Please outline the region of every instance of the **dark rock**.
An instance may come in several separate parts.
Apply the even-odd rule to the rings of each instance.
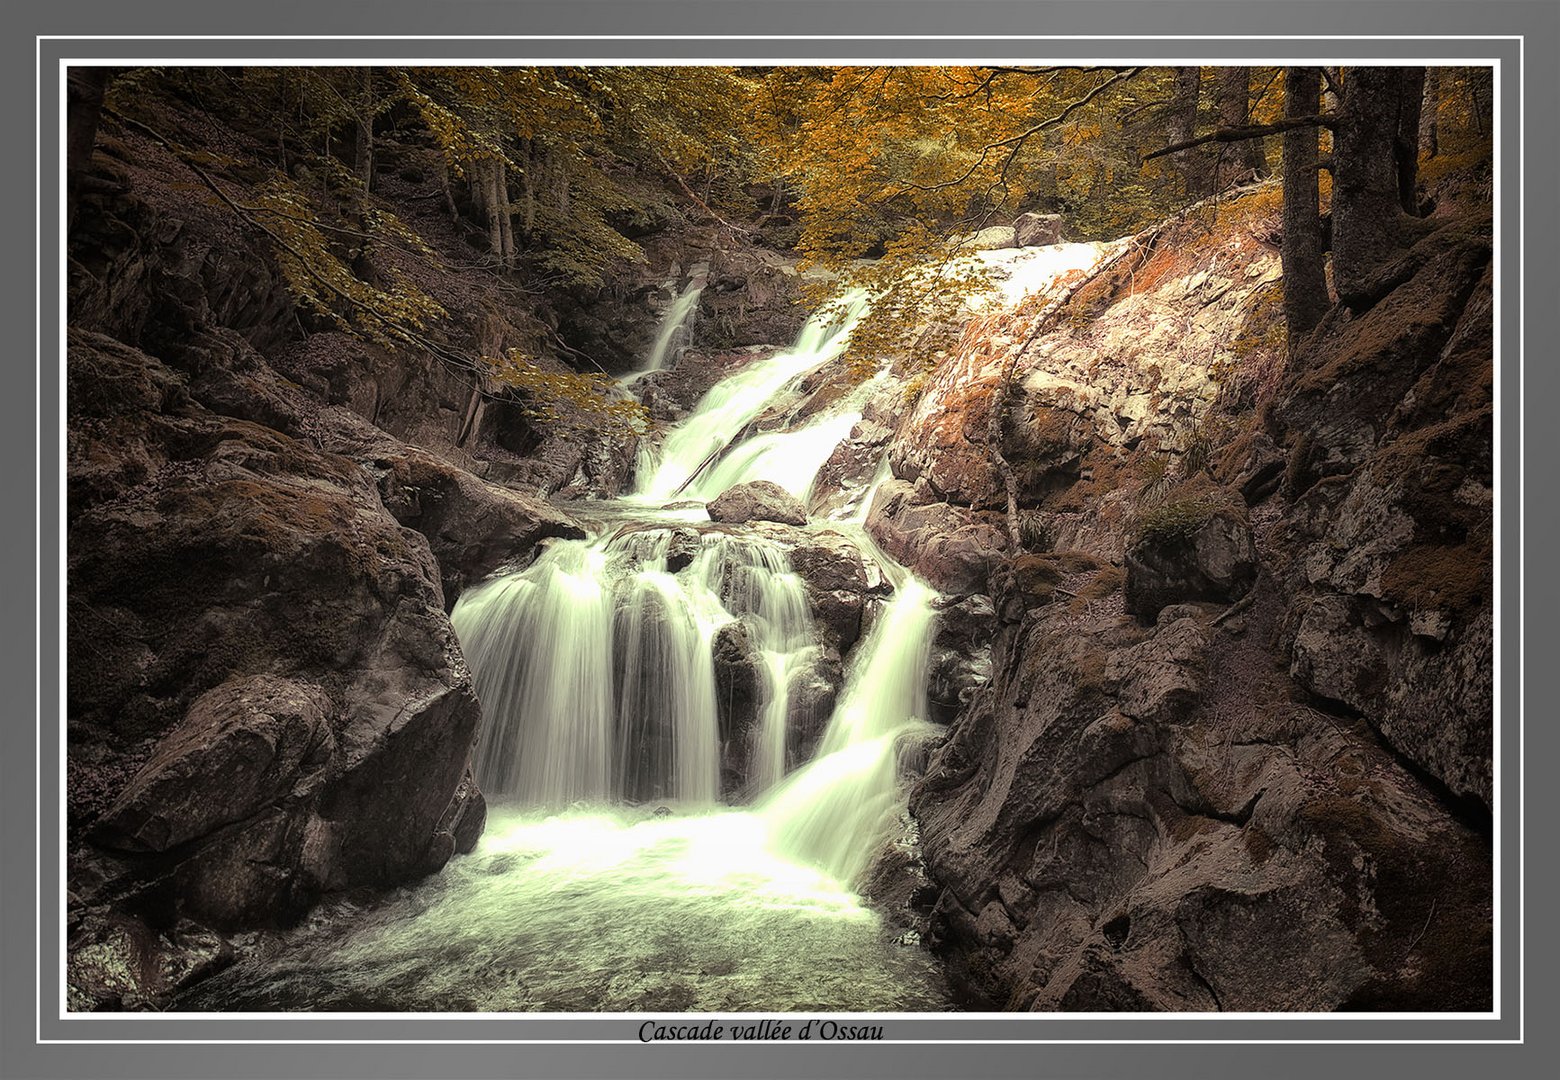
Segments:
[[[676,573],[690,565],[695,560],[702,549],[702,540],[697,531],[690,529],[678,529],[673,531],[666,553],[666,564],[668,572]]]
[[[105,387],[75,399],[71,418],[69,556],[71,655],[92,660],[70,666],[68,761],[71,824],[111,849],[81,897],[85,905],[120,896],[155,926],[190,917],[217,926],[271,926],[295,918],[322,890],[402,882],[436,868],[450,840],[439,828],[466,771],[479,710],[444,610],[439,569],[425,537],[396,523],[360,466],[253,420],[215,414],[182,389],[187,379],[144,353],[76,331],[67,366]],[[247,367],[242,378],[201,382],[210,399],[288,424],[305,423],[285,387],[269,389],[263,368]],[[84,868],[100,856],[78,844],[71,863]],[[134,464],[130,470],[102,467],[116,456]]]
[[[938,605],[937,630],[932,649],[927,688],[932,714],[928,719],[941,724],[950,723],[972,700],[977,689],[990,680],[991,638],[996,620],[996,609],[990,596],[974,594]]]
[[[777,484],[769,481],[758,480],[736,485],[728,489],[708,504],[708,512],[713,521],[738,524],[756,521],[770,521],[794,525],[804,525],[807,521],[806,511],[800,502]]]
[[[100,844],[135,852],[166,851],[253,816],[274,802],[305,793],[332,756],[334,738],[328,724],[329,701],[320,689],[268,676],[257,676],[227,682],[201,696],[191,706],[183,722],[159,742],[150,759],[95,826],[94,837]]]
[[[990,573],[1001,562],[1008,545],[1001,515],[970,510],[949,503],[920,501],[913,485],[901,480],[889,480],[879,487],[866,523],[869,533],[890,554],[938,590],[957,595],[987,592]]]
[[[828,725],[844,680],[843,664],[839,652],[832,647],[822,646],[813,651],[807,662],[797,667],[791,674],[788,684],[787,759],[790,766],[795,767],[810,760]]]
[[[1255,583],[1259,567],[1249,525],[1236,512],[1192,500],[1164,505],[1145,519],[1139,539],[1126,552],[1126,610],[1144,619],[1152,619],[1165,605],[1188,601],[1230,602],[1242,598]]]
[[[543,501],[484,481],[416,447],[378,439],[365,446],[362,442],[340,443],[326,441],[326,447],[363,462],[376,477],[383,505],[399,522],[425,535],[438,562],[447,608],[452,608],[459,593],[519,554],[530,555],[546,538],[583,538],[586,531],[568,515]]]
[[[95,912],[84,917],[70,933],[66,971],[66,1008],[70,1011],[145,1011],[165,1009],[178,991],[230,965],[235,957],[231,944],[220,935],[186,920],[160,932],[151,930],[137,920],[110,912]]]
[[[867,596],[875,588],[882,589],[887,587],[874,567],[865,562],[857,545],[845,535],[829,530],[798,532],[790,538],[789,558],[792,567],[806,585],[815,624],[825,644],[844,656],[856,642],[862,633],[862,617]],[[772,529],[767,535],[776,536]]]
[[[748,626],[739,619],[723,626],[716,632],[712,645],[717,707],[722,742],[744,745],[751,729],[756,722],[763,695],[763,682],[759,667],[760,661],[754,651]]]
[[[1012,1009],[1210,1010],[1396,1008],[1427,1000],[1458,1008],[1490,1001],[1489,883],[1482,840],[1437,809],[1433,798],[1372,739],[1287,703],[1258,633],[1211,647],[1205,609],[1183,608],[1154,629],[1104,620],[1080,622],[1052,603],[997,636],[994,680],[959,718],[912,797],[930,878],[943,888],[932,930],[956,980],[976,999]],[[1445,937],[1419,950],[1426,922],[1445,926]],[[1272,599],[1252,610],[1268,625],[1279,605]],[[1457,931],[1439,922],[1454,908]]]

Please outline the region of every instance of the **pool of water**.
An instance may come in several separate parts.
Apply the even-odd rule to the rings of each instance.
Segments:
[[[936,962],[829,874],[778,853],[771,845],[771,826],[758,812],[736,809],[658,815],[634,808],[576,808],[559,815],[499,806],[491,812],[486,834],[473,854],[455,857],[438,875],[363,905],[340,900],[320,906],[305,925],[262,941],[253,955],[193,989],[176,1007],[186,1010],[515,1012],[936,1011],[952,1007]]]

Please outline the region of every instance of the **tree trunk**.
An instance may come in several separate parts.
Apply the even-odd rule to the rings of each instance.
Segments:
[[[1438,153],[1438,115],[1440,103],[1440,68],[1427,68],[1420,115],[1419,134],[1419,151],[1421,157],[1427,159],[1435,157]]]
[[[1250,110],[1250,68],[1242,67],[1221,68],[1218,82],[1217,99],[1220,126],[1224,128],[1240,128],[1248,125]],[[1267,172],[1266,157],[1261,139],[1256,138],[1221,151],[1221,171],[1218,187],[1248,175],[1260,176]]]
[[[497,215],[500,224],[501,262],[505,267],[513,268],[517,262],[508,189],[507,167],[503,161],[498,161],[495,167],[495,200],[494,211]]]
[[[1425,67],[1399,68],[1400,83],[1399,114],[1394,149],[1396,163],[1400,206],[1410,216],[1418,216],[1417,175],[1419,152],[1419,133],[1426,76]]]
[[[496,265],[504,265],[504,250],[502,220],[502,208],[499,191],[500,162],[492,160],[483,161],[481,178],[484,205],[489,233],[490,252]]]
[[[373,68],[367,66],[361,70],[354,150],[354,170],[366,193],[371,190],[373,177],[373,126],[375,109],[373,91]]]
[[[1281,253],[1285,310],[1291,349],[1315,327],[1330,306],[1326,283],[1318,189],[1318,128],[1304,127],[1284,132],[1282,145],[1283,185],[1283,237]],[[1320,108],[1321,75],[1317,68],[1291,67],[1285,71],[1285,108],[1287,117],[1313,116]]]
[[[101,67],[70,67],[67,74],[67,130],[66,134],[67,170],[67,230],[73,217],[82,179],[90,168],[104,97],[110,74],[109,69]]]
[[[1174,87],[1169,119],[1169,141],[1173,144],[1191,140],[1195,133],[1201,74],[1201,67],[1174,68]],[[1191,150],[1182,150],[1172,154],[1172,161],[1182,177],[1188,194],[1204,191],[1207,185],[1199,167],[1199,155]]]
[[[523,145],[524,150],[522,179],[522,237],[529,243],[534,229],[536,200],[536,194],[533,174],[536,167],[536,155],[534,146],[528,139]]]
[[[1341,300],[1355,307],[1370,301],[1365,289],[1373,273],[1396,252],[1400,237],[1401,199],[1396,148],[1404,80],[1399,69],[1365,67],[1349,69],[1335,142],[1332,222],[1334,283]]]

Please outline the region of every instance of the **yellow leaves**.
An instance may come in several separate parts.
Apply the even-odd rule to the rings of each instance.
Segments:
[[[1098,123],[1078,123],[1063,128],[1063,144],[1069,147],[1076,147],[1086,142],[1099,139],[1103,134],[1103,127]]]
[[[525,415],[535,423],[555,431],[595,433],[610,438],[632,438],[646,433],[651,425],[648,410],[638,400],[625,396],[607,376],[544,368],[519,350],[511,350],[502,357],[483,357],[495,380],[521,391]]]
[[[248,211],[254,213],[270,237],[287,289],[302,307],[377,344],[389,347],[408,344],[431,322],[447,314],[439,304],[392,265],[384,269],[389,288],[379,288],[356,277],[347,261],[372,251],[376,244],[396,239],[426,253],[428,248],[390,212],[376,208],[363,215],[362,230],[338,229],[321,220],[310,195],[279,174],[258,187]],[[326,233],[350,236],[358,244],[343,251]]]

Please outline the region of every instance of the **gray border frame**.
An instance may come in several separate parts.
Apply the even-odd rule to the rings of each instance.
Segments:
[[[1,583],[12,647],[0,652],[6,685],[25,686],[40,672],[36,717],[16,716],[0,728],[4,850],[16,864],[35,850],[33,820],[40,805],[41,881],[16,868],[4,876],[0,976],[3,1036],[0,1076],[412,1076],[603,1075],[649,1076],[1004,1075],[1364,1075],[1407,1066],[1432,1073],[1497,1065],[1497,1075],[1526,1075],[1538,1067],[1527,1046],[1215,1045],[1214,1039],[1303,1044],[1364,1040],[1519,1040],[1522,1036],[1521,853],[1524,761],[1552,759],[1553,730],[1537,725],[1525,747],[1522,729],[1522,465],[1525,374],[1540,401],[1552,400],[1553,365],[1523,372],[1522,263],[1524,237],[1539,240],[1525,291],[1540,300],[1530,313],[1535,343],[1558,341],[1554,297],[1560,294],[1549,255],[1558,239],[1553,199],[1525,203],[1527,181],[1557,176],[1555,55],[1560,49],[1560,6],[1536,2],[1417,0],[1291,0],[1267,5],[1216,0],[958,0],[665,0],[546,0],[271,0],[256,11],[185,0],[111,4],[97,0],[61,0],[8,14],[4,77],[9,101],[39,100],[38,416],[16,388],[0,402],[8,442],[32,427],[37,458],[37,622],[23,623],[16,572]],[[58,970],[57,752],[58,696],[58,397],[57,58],[473,57],[537,59],[969,58],[1038,55],[1051,59],[1501,58],[1500,406],[1501,698],[1501,1019],[968,1017],[882,1020],[887,1038],[927,1045],[638,1045],[635,1019],[554,1017],[350,1019],[319,1015],[266,1019],[56,1018]],[[35,35],[103,34],[413,35],[402,40],[36,40]],[[178,1039],[231,1042],[396,1040],[392,1045],[168,1045]],[[14,566],[35,562],[30,537],[13,528],[0,541]],[[14,334],[28,322],[19,285],[0,293]],[[25,501],[28,486],[16,467],[6,472],[11,506]],[[34,905],[40,898],[45,915],[35,980]],[[1553,956],[1553,931],[1536,925],[1534,948]],[[959,1041],[1038,1040],[1049,1045],[959,1046]],[[759,39],[806,34],[849,36],[849,40]],[[627,1045],[556,1045],[545,1041],[597,1040]],[[1196,32],[1266,38],[1189,39]],[[583,32],[618,34],[613,40],[570,38]],[[1536,122],[1523,125],[1522,90]],[[1523,46],[1537,61],[1532,72],[1521,65]],[[473,35],[468,39],[416,37],[428,33]],[[20,52],[36,43],[36,68]],[[1551,791],[1535,795],[1553,812]]]

